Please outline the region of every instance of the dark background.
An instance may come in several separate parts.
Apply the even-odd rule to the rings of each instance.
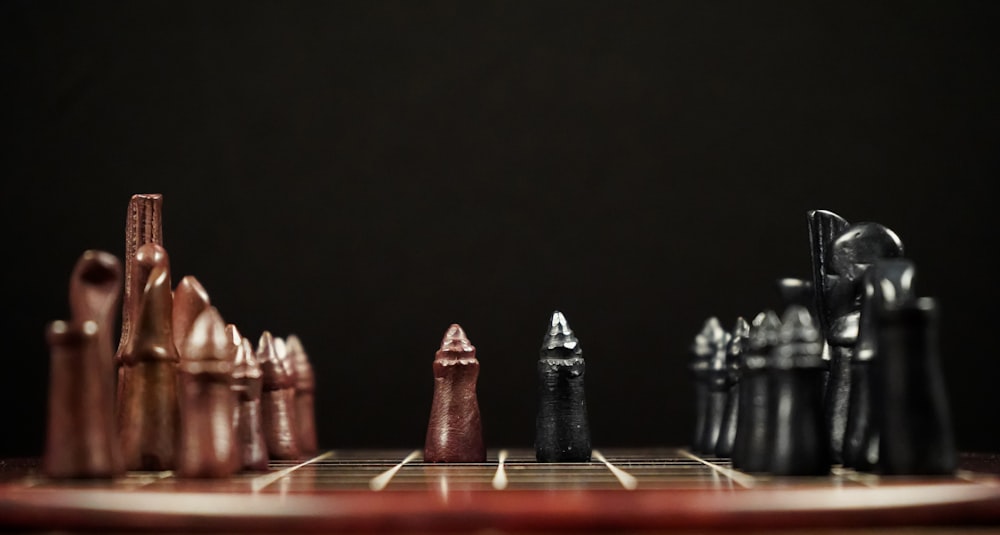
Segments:
[[[1000,450],[997,335],[996,206],[993,183],[1000,172],[997,2],[936,2],[606,2],[242,2],[0,2],[2,97],[5,345],[0,388],[4,419],[0,455],[39,454],[44,438],[48,358],[42,335],[46,321],[67,317],[66,283],[75,260],[88,247],[123,255],[125,207],[132,193],[163,193],[165,238],[176,280],[193,273],[205,285],[223,316],[255,340],[263,329],[300,335],[318,373],[320,436],[323,447],[421,447],[432,393],[431,359],[448,324],[460,322],[480,352],[479,398],[489,447],[530,447],[534,435],[535,361],[550,312],[562,309],[580,338],[588,364],[588,399],[595,446],[686,445],[693,419],[687,347],[708,315],[717,315],[728,328],[736,317],[779,305],[774,280],[810,274],[805,211],[830,208],[852,221],[875,220],[895,229],[918,266],[920,294],[938,297],[943,311],[943,362],[962,450]]]

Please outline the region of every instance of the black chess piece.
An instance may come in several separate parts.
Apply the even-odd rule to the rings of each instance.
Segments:
[[[703,381],[706,387],[705,406],[702,418],[701,435],[696,438],[693,448],[697,453],[714,454],[723,419],[728,391],[726,361],[726,352],[729,335],[722,328],[717,318],[711,316],[706,321],[701,331],[696,337],[692,347],[692,352],[696,357],[697,361],[703,363]]]
[[[726,352],[727,390],[725,407],[715,448],[715,454],[720,457],[731,457],[737,429],[739,402],[739,362],[742,354],[745,349],[750,326],[743,317],[738,317],[730,337]]]
[[[585,364],[579,342],[562,313],[556,310],[552,315],[549,328],[544,338],[537,367],[539,384],[539,406],[536,422],[535,456],[539,462],[588,462],[591,457],[591,442],[584,387]]]
[[[778,280],[776,286],[782,302],[785,308],[795,305],[803,306],[807,308],[814,318],[819,318],[819,314],[816,308],[816,298],[813,285],[811,281],[799,278],[786,277]],[[821,336],[823,347],[822,357],[824,364],[822,389],[825,393],[829,374],[830,362],[831,358],[828,344],[826,342],[825,337]]]
[[[751,322],[746,348],[742,355],[740,368],[741,372],[737,429],[732,456],[732,466],[748,472],[767,472],[770,458],[768,439],[768,431],[770,382],[769,369],[772,350],[777,343],[781,324],[780,320],[773,310],[767,310],[758,314]]]
[[[830,362],[824,401],[826,419],[829,432],[831,453],[835,462],[844,462],[844,438],[848,423],[851,380],[852,373],[851,364],[858,336],[863,290],[863,276],[868,267],[879,259],[902,256],[903,249],[901,241],[893,231],[877,223],[865,222],[852,225],[836,214],[821,209],[808,212],[813,269],[813,282],[817,311],[825,338],[829,346]],[[848,458],[855,458],[857,451],[848,451]]]
[[[912,304],[917,298],[914,290],[915,268],[911,260],[903,259],[884,259],[876,262],[866,271],[864,278],[864,291],[858,338],[851,366],[852,373],[849,409],[844,446],[845,464],[862,471],[871,471],[877,469],[880,432],[872,400],[877,396],[879,387],[873,379],[877,367],[881,367],[881,360],[878,356],[877,314],[887,306],[897,307]]]
[[[873,411],[877,418],[880,431],[878,467],[881,473],[889,475],[942,475],[954,473],[957,466],[957,455],[945,386],[939,359],[939,316],[936,302],[930,298],[920,298],[911,302],[894,303],[886,302],[877,310],[875,324],[878,354],[873,381],[876,385]]]
[[[786,309],[779,333],[779,341],[772,351],[771,381],[768,441],[770,456],[769,472],[775,475],[824,475],[830,471],[830,452],[823,410],[823,371],[826,366],[822,359],[823,343],[821,334],[814,324],[813,316],[805,306],[794,305]]]

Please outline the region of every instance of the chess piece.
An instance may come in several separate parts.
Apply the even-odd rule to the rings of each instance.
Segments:
[[[118,306],[122,291],[122,265],[115,255],[101,251],[89,250],[84,252],[76,264],[70,279],[69,302],[73,326],[80,326],[89,321],[95,322],[98,329],[96,352],[97,358],[92,363],[97,378],[102,381],[97,392],[98,398],[87,402],[86,405],[100,411],[100,415],[94,415],[107,429],[100,435],[106,439],[113,475],[120,475],[125,469],[115,419],[115,374],[113,337]],[[95,437],[90,443],[97,448],[103,448]]]
[[[881,366],[881,360],[878,356],[877,316],[882,309],[912,304],[917,299],[913,285],[915,278],[915,267],[911,261],[904,259],[883,259],[876,262],[867,270],[863,279],[864,289],[858,339],[851,365],[852,370],[850,399],[844,446],[844,464],[863,471],[872,471],[877,469],[880,431],[877,424],[878,417],[874,412],[873,398],[878,395],[879,387],[871,377],[877,372],[875,368]]]
[[[795,305],[806,307],[815,319],[820,317],[816,307],[817,300],[812,282],[804,279],[788,277],[777,280],[777,289],[784,307],[789,307]],[[826,393],[831,356],[825,337],[821,336],[823,348],[822,356],[824,367],[822,372],[823,380],[822,390]]]
[[[853,370],[851,365],[858,336],[858,327],[860,320],[864,273],[871,264],[880,259],[902,256],[902,243],[895,233],[880,224],[867,222],[850,225],[842,217],[827,211],[815,210],[808,213],[813,264],[815,293],[817,300],[816,307],[831,356],[824,403],[833,462],[844,463],[844,437],[847,429],[850,398],[851,376],[861,370]],[[854,459],[857,451],[848,451],[847,458]]]
[[[486,454],[482,433],[480,413],[477,399],[476,386],[479,370],[479,362],[476,357],[476,350],[458,324],[452,324],[445,333],[440,348],[436,353],[433,364],[434,393],[424,451],[424,462],[485,462]]]
[[[737,432],[733,447],[732,460],[733,467],[749,472],[765,472],[769,469],[770,453],[768,435],[770,408],[770,376],[769,372],[772,350],[777,345],[781,323],[774,311],[767,310],[758,314],[751,322],[746,348],[742,355]]]
[[[46,338],[50,349],[50,384],[46,444],[42,465],[45,475],[57,478],[108,478],[123,474],[124,465],[114,419],[114,377],[112,336],[118,300],[121,293],[122,271],[119,260],[109,253],[91,250],[84,253],[74,267],[69,283],[69,302],[72,320],[68,322],[56,321],[49,325]]]
[[[237,396],[237,406],[234,418],[234,425],[241,464],[241,468],[246,470],[263,471],[268,469],[268,450],[263,429],[261,405],[262,387],[262,373],[251,343],[247,338],[242,338],[234,326],[227,326],[227,336],[232,338],[234,343],[240,343],[241,347],[234,357],[233,380],[232,387]]]
[[[178,368],[180,420],[176,472],[179,477],[194,478],[220,478],[230,476],[237,466],[233,459],[236,451],[233,420],[235,398],[231,389],[233,365],[239,345],[234,346],[226,334],[225,322],[214,307],[208,307],[199,314],[192,324],[184,341]]]
[[[300,449],[303,454],[314,454],[318,449],[316,433],[314,401],[315,383],[315,377],[312,366],[299,338],[293,334],[287,338],[286,347],[289,361],[294,365],[296,381],[295,390],[295,399],[297,423],[296,427]]]
[[[182,359],[185,345],[185,340],[196,318],[205,310],[211,306],[210,299],[206,290],[195,277],[189,275],[184,277],[176,286],[173,293],[172,330],[175,346],[181,354]]]
[[[122,369],[126,370],[127,381],[120,390],[122,396],[119,429],[126,468],[130,470],[166,470],[174,468],[177,433],[178,407],[176,392],[178,354],[174,345],[171,326],[172,296],[168,257],[161,246],[147,243],[138,249],[136,260],[139,267],[149,272],[148,281],[143,291],[138,313],[132,326],[127,347],[122,353]]]
[[[79,325],[69,322],[57,321],[48,326],[46,339],[50,349],[50,381],[46,445],[42,463],[44,474],[54,478],[110,478],[117,474],[111,454],[111,444],[116,438],[104,420],[112,416],[101,412],[102,391],[105,381],[100,375],[101,368],[96,361],[100,356],[99,326],[92,320]]]
[[[827,430],[824,419],[822,382],[825,365],[822,359],[823,342],[821,334],[815,326],[812,315],[805,306],[794,305],[787,308],[779,332],[779,342],[772,351],[770,407],[768,444],[771,455],[768,467],[770,473],[783,476],[800,475],[823,475],[829,472],[831,463]]]
[[[724,415],[729,386],[728,382],[729,372],[726,366],[727,346],[731,335],[725,332],[716,317],[711,317],[706,321],[701,332],[696,336],[692,351],[701,362],[707,364],[703,372],[707,393],[702,434],[694,446],[696,452],[706,454],[714,454]]]
[[[122,368],[122,354],[129,344],[141,303],[142,295],[148,279],[149,269],[140,265],[136,258],[140,248],[147,244],[163,245],[162,215],[162,194],[136,194],[131,197],[128,205],[125,232],[125,255],[123,260],[125,275],[121,322],[120,339],[114,358],[115,367],[118,371],[117,400],[117,409],[120,418],[122,399],[122,392],[128,379],[126,369]]]
[[[301,457],[297,439],[294,397],[294,379],[284,351],[280,352],[275,343],[275,339],[270,332],[265,331],[259,339],[256,356],[262,372],[262,384],[261,405],[263,429],[269,457],[278,460],[293,460]]]
[[[881,473],[889,475],[941,475],[954,473],[957,466],[957,456],[944,381],[939,360],[939,345],[938,308],[932,298],[920,298],[912,302],[885,303],[877,313],[875,324],[879,365],[873,382],[877,384],[874,409],[880,431],[878,467]]]
[[[536,458],[539,462],[586,462],[591,460],[591,443],[584,387],[585,363],[579,342],[562,313],[556,310],[551,317],[549,329],[544,338],[537,367],[538,378],[539,407],[536,419],[536,436],[535,440]]]
[[[739,403],[739,361],[746,347],[750,326],[743,317],[738,317],[732,332],[726,351],[725,368],[727,372],[726,382],[728,386],[724,411],[715,450],[715,454],[720,457],[731,457],[737,430]]]

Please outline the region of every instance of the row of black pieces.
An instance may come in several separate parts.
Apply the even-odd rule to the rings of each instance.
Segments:
[[[813,282],[782,278],[778,287],[788,308],[783,322],[774,313],[762,312],[749,326],[740,319],[731,334],[723,332],[716,319],[710,319],[694,346],[697,386],[697,419],[693,449],[700,453],[731,457],[734,467],[750,472],[802,475],[827,473],[832,465],[887,474],[946,474],[954,472],[957,458],[938,353],[937,304],[930,298],[918,298],[913,288],[914,263],[902,257],[902,243],[892,231],[874,222],[851,225],[831,212],[812,211],[809,217],[814,266]]]

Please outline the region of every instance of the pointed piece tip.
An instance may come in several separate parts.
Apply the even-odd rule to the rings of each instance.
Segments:
[[[184,349],[180,356],[185,360],[229,360],[231,343],[226,333],[226,325],[218,310],[214,307],[208,307],[199,314],[194,321],[184,342]]]
[[[582,351],[579,345],[579,341],[569,324],[564,314],[558,310],[553,312],[548,330],[544,337],[540,355],[540,358],[557,358],[578,357],[582,355]]]
[[[468,338],[465,332],[459,324],[455,323],[448,328],[443,337],[440,348],[440,352],[461,352],[466,353],[476,351]]]

